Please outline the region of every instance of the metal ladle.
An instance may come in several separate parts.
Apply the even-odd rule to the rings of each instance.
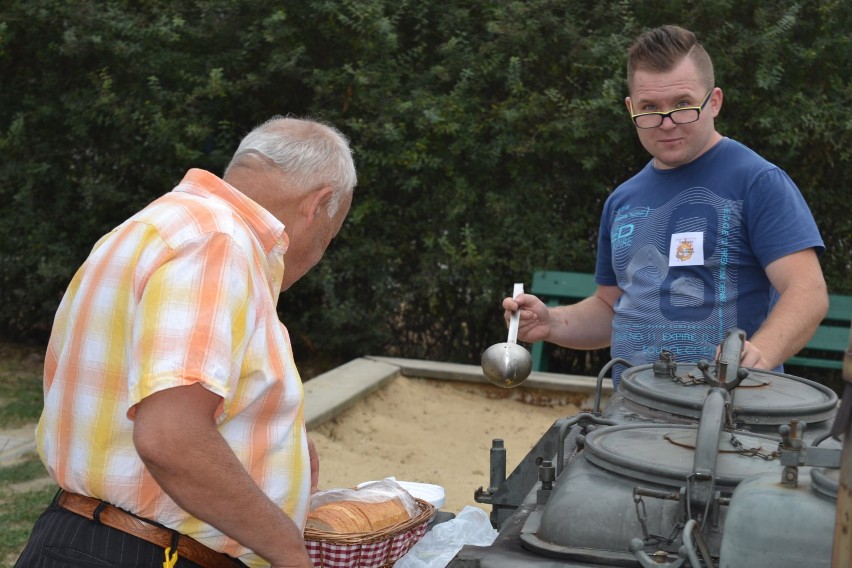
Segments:
[[[504,388],[512,388],[517,386],[527,379],[532,369],[532,359],[530,353],[524,348],[517,344],[517,338],[520,314],[520,310],[516,310],[510,318],[507,342],[493,345],[486,349],[482,356],[481,363],[484,374],[492,384]],[[523,283],[515,283],[512,297],[514,298],[523,293]]]

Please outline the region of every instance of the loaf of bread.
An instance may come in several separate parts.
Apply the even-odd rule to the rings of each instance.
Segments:
[[[405,521],[411,518],[399,498],[395,498],[390,500],[377,502],[369,502],[353,500],[344,500],[327,503],[309,512],[305,528],[326,532],[339,533],[374,532]]]

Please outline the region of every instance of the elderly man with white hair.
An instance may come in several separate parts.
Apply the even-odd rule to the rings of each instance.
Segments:
[[[288,332],[276,315],[277,298],[320,260],[348,213],[357,176],[347,138],[331,126],[311,120],[276,117],[252,130],[243,140],[221,179],[206,171],[192,168],[178,185],[101,238],[74,277],[58,309],[46,356],[44,379],[44,410],[37,428],[38,452],[61,491],[35,524],[29,543],[15,566],[41,566],[49,560],[67,566],[261,566],[313,568],[302,537],[310,496],[317,486],[318,459],[304,424],[302,383],[293,358]]]

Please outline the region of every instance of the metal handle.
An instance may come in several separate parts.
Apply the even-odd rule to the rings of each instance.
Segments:
[[[520,314],[520,309],[513,312],[510,318],[509,326],[509,330],[507,342],[510,343],[517,343],[517,339]],[[513,300],[519,295],[524,293],[524,287],[523,283],[515,283],[512,295]]]

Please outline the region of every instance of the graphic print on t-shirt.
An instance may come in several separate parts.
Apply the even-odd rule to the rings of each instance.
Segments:
[[[729,266],[737,260],[740,238],[741,204],[722,198],[703,187],[691,187],[675,193],[669,200],[661,203],[642,203],[637,207],[625,205],[617,209],[611,226],[612,260],[623,294],[617,304],[613,327],[613,356],[637,362],[656,360],[663,349],[671,351],[679,361],[712,360],[726,329],[736,326],[736,281],[730,278]]]

